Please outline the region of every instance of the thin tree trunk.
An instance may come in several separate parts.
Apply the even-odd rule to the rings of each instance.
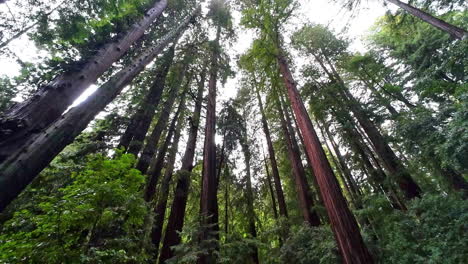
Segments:
[[[201,225],[203,229],[200,239],[202,240],[215,239],[216,235],[213,234],[218,224],[215,220],[214,215],[217,211],[217,207],[216,170],[216,146],[215,142],[216,108],[216,89],[218,73],[219,39],[221,30],[220,26],[218,26],[216,39],[215,39],[211,56],[210,75],[208,87],[208,97],[206,117],[205,136],[203,159],[202,188],[200,207],[200,212],[202,220]],[[199,256],[198,263],[201,264],[215,264],[217,259],[215,254],[213,252],[217,246],[217,242],[216,245],[212,245],[207,249],[209,254]]]
[[[186,147],[180,171],[179,170],[176,188],[174,194],[174,199],[172,204],[161,251],[159,263],[163,263],[168,259],[174,256],[174,252],[172,251],[171,247],[180,243],[181,239],[178,233],[182,231],[184,222],[186,203],[187,205],[188,194],[190,183],[190,174],[192,170],[199,125],[201,112],[206,72],[204,69],[201,74],[193,115]]]
[[[386,141],[386,140],[375,126],[369,119],[358,104],[357,100],[348,92],[343,88],[343,97],[349,102],[348,105],[351,109],[359,123],[367,134],[380,158],[381,158],[385,167],[398,184],[407,199],[410,199],[420,197],[422,192],[420,188],[412,178],[408,172]]]
[[[425,12],[419,9],[408,4],[402,2],[398,0],[386,0],[396,5],[411,14],[419,18],[425,22],[439,29],[448,33],[453,37],[459,39],[463,39],[468,36],[468,32],[461,28],[454,25],[448,23]]]
[[[258,92],[258,88],[256,91],[257,95],[257,99],[259,103],[260,110],[262,118],[262,122],[263,130],[267,142],[269,158],[271,164],[274,184],[275,184],[275,188],[278,201],[279,208],[279,212],[281,216],[288,217],[287,209],[283,191],[282,189],[281,180],[279,174],[275,153],[270,133],[264,110],[259,91]]]
[[[142,148],[144,139],[147,133],[161,98],[161,96],[165,86],[165,82],[168,72],[173,60],[174,56],[175,45],[173,45],[165,54],[162,58],[162,62],[156,70],[155,73],[155,78],[144,100],[139,107],[136,113],[132,117],[128,126],[121,138],[118,148],[124,148],[127,152],[137,156],[141,149]]]
[[[248,218],[249,226],[249,232],[252,237],[255,238],[257,237],[257,233],[256,229],[255,220],[254,201],[253,194],[251,179],[250,169],[250,164],[251,154],[248,145],[247,134],[246,127],[244,122],[244,134],[241,145],[242,151],[244,155],[244,159],[246,168],[246,191],[245,191],[247,203]],[[259,263],[258,250],[256,246],[252,247],[253,252],[251,256],[253,262],[257,264]]]
[[[148,171],[149,180],[148,180],[144,195],[144,199],[148,202],[152,200],[156,191],[156,187],[164,165],[164,161],[167,151],[169,145],[173,136],[176,132],[176,124],[178,119],[180,115],[182,115],[185,108],[185,92],[181,99],[178,108],[168,129],[168,134],[167,132],[166,138],[162,146],[158,149],[158,154],[154,160],[154,164]]]
[[[351,189],[353,193],[357,195],[357,196],[362,195],[359,188],[354,179],[341,153],[338,146],[335,142],[332,135],[331,134],[328,126],[324,122],[324,130],[330,141],[339,163],[342,169],[344,177],[348,182]]]
[[[285,57],[280,53],[277,58],[280,69],[297,121],[305,142],[306,149],[311,159],[314,172],[318,182],[331,224],[339,248],[344,262],[348,264],[369,264],[374,262],[368,250],[363,241],[355,218],[349,209],[339,186],[313,127],[312,123],[300,96]]]
[[[225,236],[229,235],[228,234],[229,228],[229,181],[228,183],[229,167],[227,166],[224,167],[225,181],[226,179],[225,184],[225,215],[224,220]]]
[[[281,125],[286,142],[289,157],[293,171],[294,179],[299,200],[299,203],[304,220],[305,221],[312,226],[316,226],[320,225],[320,219],[316,212],[312,211],[313,203],[310,194],[310,188],[307,182],[303,165],[300,156],[300,152],[295,136],[291,132],[288,127],[287,122],[285,118],[285,114],[279,98],[279,92],[276,93],[277,105],[278,109],[281,123]]]
[[[272,183],[270,174],[266,158],[264,158],[265,171],[266,173],[267,182],[271,197],[273,209],[273,214],[275,219],[278,219],[278,213],[276,201]]]
[[[145,15],[132,25],[126,33],[113,42],[109,43],[102,48],[92,57],[86,60],[78,70],[70,70],[54,78],[54,80],[39,89],[32,97],[25,101],[15,105],[6,111],[0,119],[0,163],[11,156],[12,150],[16,149],[32,139],[38,132],[42,131],[59,118],[65,111],[82,92],[92,84],[106,71],[110,68],[113,63],[123,56],[134,42],[140,38],[158,16],[159,17],[167,5],[167,0],[155,1],[153,7],[147,11]]]
[[[156,152],[157,146],[161,136],[162,131],[166,126],[169,119],[170,113],[179,91],[181,84],[180,82],[176,82],[171,88],[170,93],[168,98],[164,104],[161,110],[162,110],[158,120],[150,135],[147,138],[146,143],[136,166],[137,169],[143,173],[147,172],[150,166],[151,160]],[[186,68],[184,65],[183,69],[176,75],[182,80],[185,74]],[[185,76],[186,78],[185,90],[190,84],[192,80],[190,74],[189,76]]]
[[[346,176],[344,176],[345,173],[339,162],[337,160],[337,156],[339,155],[334,155],[332,151],[332,148],[329,146],[328,141],[332,141],[330,139],[330,135],[326,134],[322,127],[320,126],[318,122],[317,121],[317,126],[320,130],[324,139],[326,148],[330,151],[331,160],[334,164],[336,168],[337,173],[341,179],[344,185],[345,189],[349,195],[351,200],[357,209],[358,205],[357,204],[358,197],[358,195],[357,191],[349,180]],[[327,142],[327,138],[328,136],[328,140]]]
[[[159,188],[158,201],[155,207],[155,218],[152,231],[151,237],[152,241],[155,251],[153,255],[153,260],[156,261],[158,256],[159,248],[165,216],[167,204],[169,193],[169,189],[172,178],[174,167],[175,162],[178,149],[178,145],[180,140],[181,132],[185,117],[185,105],[183,105],[183,109],[179,115],[173,141],[172,141],[170,154],[169,152],[167,160],[167,165],[164,173],[164,177]]]
[[[149,63],[161,52],[164,47],[186,28],[194,15],[188,17],[174,30],[166,35],[157,45],[149,49],[140,56],[136,58],[130,66],[126,67],[113,76],[85,101],[79,105],[71,109],[61,118],[42,132],[38,134],[26,145],[15,150],[8,158],[0,164],[0,210],[1,212],[51,161],[57,155],[80,134],[99,112],[117,96],[125,86],[129,84],[144,68]]]
[[[329,72],[320,57],[314,54],[316,59],[329,76],[330,79],[340,83],[340,90],[339,92],[344,101],[353,113],[357,120],[368,136],[377,153],[383,162],[385,167],[398,184],[407,199],[410,199],[421,196],[421,189],[413,179],[407,170],[390,147],[385,139],[375,125],[371,121],[359,103],[351,94],[347,89],[343,80],[328,57],[322,54],[323,57],[331,69],[332,73]],[[342,110],[347,112],[347,109]]]

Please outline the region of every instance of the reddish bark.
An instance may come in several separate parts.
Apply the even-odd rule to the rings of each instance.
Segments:
[[[164,142],[158,151],[158,155],[155,157],[153,166],[148,170],[149,182],[148,180],[144,195],[144,199],[148,202],[152,200],[156,190],[156,187],[164,165],[164,161],[168,147],[174,134],[176,133],[176,123],[179,117],[183,113],[185,106],[185,93],[182,97],[177,110],[170,125]],[[172,164],[168,166],[173,166]]]
[[[170,151],[167,158],[167,165],[165,169],[164,176],[159,189],[158,197],[158,201],[154,209],[155,217],[152,231],[151,235],[151,239],[155,250],[153,256],[154,261],[156,261],[158,255],[164,221],[169,193],[169,189],[173,174],[174,166],[178,149],[178,146],[181,134],[181,130],[184,122],[185,114],[185,105],[182,105],[183,108],[181,113],[179,115],[175,132]]]
[[[149,166],[150,168],[151,160],[156,152],[156,147],[158,144],[162,133],[168,122],[170,113],[171,111],[181,85],[177,83],[171,88],[170,93],[168,98],[161,109],[161,113],[157,122],[151,133],[147,138],[146,143],[136,166],[137,169],[143,173],[147,173]],[[182,79],[185,73],[185,66],[182,71],[177,74]],[[191,80],[191,76],[186,76],[187,81],[186,83],[186,87],[190,84]]]
[[[164,90],[166,77],[173,60],[175,47],[175,44],[166,52],[162,59],[162,64],[155,70],[155,78],[144,100],[139,107],[136,113],[132,117],[128,126],[121,138],[118,148],[124,148],[127,152],[137,156],[143,146],[143,142],[160,101],[163,90]]]
[[[320,189],[335,237],[343,259],[344,263],[354,264],[358,263],[367,264],[374,263],[372,258],[360,235],[360,231],[355,218],[349,209],[328,161],[322,148],[311,121],[297,89],[296,84],[289,69],[289,66],[284,56],[280,54],[277,58],[280,69],[297,121],[305,143],[306,149],[311,159],[312,164]]]
[[[311,192],[305,175],[305,171],[300,156],[300,152],[295,136],[291,132],[288,126],[287,122],[285,118],[285,114],[279,98],[279,94],[277,92],[277,103],[280,117],[281,125],[286,142],[289,157],[293,171],[294,179],[299,200],[299,203],[304,220],[312,226],[316,226],[320,225],[320,219],[316,212],[312,210],[313,205],[313,201],[310,195]]]
[[[218,205],[217,201],[216,176],[216,152],[215,135],[216,113],[216,89],[218,73],[218,59],[219,55],[217,50],[219,47],[219,41],[220,29],[218,26],[217,37],[215,41],[211,59],[209,84],[208,85],[208,100],[207,105],[204,148],[203,159],[202,188],[200,207],[200,211],[202,220],[201,224],[203,229],[204,229],[200,238],[202,240],[213,238],[215,227],[218,224],[214,216],[216,214]],[[208,254],[200,256],[198,260],[199,264],[216,264],[216,257],[212,251],[218,245],[213,245],[209,250]]]
[[[171,247],[180,243],[181,239],[178,233],[182,231],[184,222],[185,210],[187,202],[190,183],[190,173],[192,170],[199,125],[200,121],[200,116],[202,105],[203,94],[205,79],[205,71],[203,71],[200,77],[200,79],[195,106],[190,128],[189,135],[180,171],[178,175],[176,188],[174,194],[174,199],[171,207],[171,211],[169,216],[163,243],[159,260],[159,263],[163,263],[168,259],[174,256],[174,252],[172,251]]]
[[[259,91],[256,89],[257,97],[257,101],[258,99],[260,109],[263,129],[267,143],[270,163],[271,163],[273,178],[274,183],[279,207],[279,212],[281,216],[288,217],[287,209],[285,201],[284,195],[281,184],[281,180],[279,174],[277,163],[269,129],[260,95]]]

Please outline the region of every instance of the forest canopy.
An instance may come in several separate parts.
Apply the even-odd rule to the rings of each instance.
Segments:
[[[370,1],[348,0],[123,0],[0,0],[0,263],[119,263],[200,264],[235,263],[258,264],[291,263],[312,264],[431,263],[460,264],[468,260],[468,11],[464,0],[388,0]]]

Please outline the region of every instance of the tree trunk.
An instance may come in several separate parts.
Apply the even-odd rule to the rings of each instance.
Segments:
[[[241,145],[242,151],[244,155],[244,159],[246,168],[246,189],[245,193],[247,202],[247,208],[249,227],[249,232],[252,237],[255,238],[257,237],[257,233],[256,229],[255,220],[254,201],[253,194],[251,179],[250,169],[250,164],[251,154],[248,145],[247,134],[246,127],[244,122],[244,134]],[[255,246],[252,248],[253,252],[251,256],[253,263],[259,264],[258,250]]]
[[[277,163],[269,129],[260,95],[259,91],[257,89],[256,91],[260,109],[263,129],[267,143],[270,163],[272,168],[273,179],[275,186],[276,193],[278,201],[280,215],[287,218],[288,216],[284,194],[282,189],[281,180],[279,174]]]
[[[168,98],[161,109],[161,113],[157,122],[152,132],[149,137],[147,137],[146,143],[136,166],[137,169],[143,173],[147,173],[149,167],[152,159],[156,151],[158,143],[160,139],[162,132],[166,126],[169,119],[170,113],[179,91],[182,82],[177,82],[171,88],[170,93]],[[186,69],[185,65],[182,70],[176,75],[182,80],[185,74]],[[186,76],[186,86],[187,88],[192,80],[191,76]]]
[[[167,161],[167,165],[164,173],[164,177],[159,188],[158,201],[154,211],[155,213],[155,218],[152,231],[151,237],[153,245],[155,250],[153,256],[154,261],[156,261],[158,256],[159,246],[161,239],[162,232],[165,216],[167,204],[169,193],[170,182],[171,182],[178,149],[178,146],[181,134],[181,130],[184,122],[185,116],[185,105],[183,105],[184,108],[179,115],[177,123],[177,127],[175,131],[174,138],[171,145],[171,150],[168,156]]]
[[[113,76],[85,101],[79,105],[71,109],[61,118],[42,132],[38,134],[24,146],[17,149],[9,155],[9,158],[0,164],[0,211],[2,211],[50,162],[57,155],[80,134],[99,112],[119,94],[123,88],[131,82],[136,75],[161,52],[164,47],[186,28],[193,15],[183,21],[176,29],[169,33],[155,46],[149,49],[140,56],[136,58],[130,66],[126,67]]]
[[[311,159],[314,172],[318,182],[331,224],[334,234],[344,262],[348,264],[369,264],[374,262],[363,241],[356,220],[349,209],[339,186],[313,127],[310,119],[297,89],[285,57],[280,53],[277,58],[280,69],[299,127],[303,136],[307,151]]]
[[[338,146],[335,142],[329,130],[329,127],[324,122],[324,130],[330,141],[339,163],[342,169],[344,177],[348,183],[352,192],[357,196],[362,195],[362,194],[353,177],[351,173],[349,168],[344,160],[344,159]]]
[[[154,164],[148,171],[149,180],[148,180],[144,196],[145,201],[149,202],[152,201],[156,190],[156,186],[164,166],[164,161],[168,147],[174,134],[177,133],[176,128],[176,124],[178,119],[180,115],[182,115],[185,108],[185,92],[181,99],[178,108],[168,129],[168,134],[167,132],[166,138],[162,146],[158,149],[158,154],[154,160]],[[170,167],[174,165],[169,164]]]
[[[345,189],[349,195],[351,200],[357,209],[358,205],[357,203],[358,197],[357,190],[353,188],[352,184],[346,176],[344,176],[345,173],[339,162],[338,163],[336,155],[334,155],[332,149],[329,145],[328,142],[329,141],[331,141],[331,137],[329,135],[325,133],[325,132],[318,122],[317,121],[317,126],[321,132],[325,142],[325,145],[329,152],[330,152],[331,160],[335,166],[336,170],[337,174],[336,172],[337,177],[340,177],[344,185]],[[328,141],[327,140],[327,135],[328,135]]]
[[[420,197],[421,193],[421,189],[413,179],[401,162],[390,147],[385,139],[375,125],[371,121],[362,108],[360,104],[351,94],[348,90],[343,80],[328,57],[322,54],[323,58],[325,59],[332,71],[332,73],[329,72],[320,57],[316,55],[314,55],[316,59],[329,76],[330,80],[336,81],[340,85],[340,89],[339,93],[343,99],[345,104],[347,105],[358,121],[368,136],[377,153],[382,160],[385,167],[398,184],[407,199],[411,199],[416,197]],[[349,110],[343,109],[344,112]]]
[[[421,196],[421,189],[411,177],[407,170],[390,147],[380,132],[365,114],[357,101],[347,90],[343,88],[343,98],[348,101],[348,105],[358,121],[370,139],[377,153],[382,160],[385,167],[398,184],[407,199],[417,198]]]
[[[202,240],[215,239],[214,231],[216,228],[217,222],[215,222],[214,214],[216,213],[218,204],[217,201],[216,176],[216,151],[215,136],[216,114],[216,89],[218,73],[219,42],[220,32],[220,28],[218,25],[217,36],[214,42],[211,58],[210,75],[208,87],[208,97],[206,117],[205,134],[203,160],[202,189],[200,207],[200,211],[202,220],[201,225],[203,229],[200,239]],[[216,264],[216,255],[212,253],[217,246],[217,245],[211,245],[208,249],[208,254],[199,256],[198,263],[201,264]]]
[[[32,140],[37,133],[42,131],[59,118],[65,111],[82,92],[92,84],[106,71],[110,68],[113,63],[123,56],[134,42],[140,38],[158,16],[159,17],[167,5],[167,0],[155,1],[153,7],[147,11],[145,15],[130,27],[130,30],[113,42],[109,43],[102,48],[92,57],[86,60],[78,70],[70,70],[54,78],[54,80],[39,89],[32,97],[25,101],[17,104],[6,111],[0,120],[0,163],[11,156],[11,151],[23,145],[27,141]]]
[[[285,118],[285,114],[279,98],[279,92],[276,93],[277,104],[279,112],[280,117],[281,125],[286,142],[289,157],[293,171],[294,179],[298,195],[300,208],[305,221],[312,226],[316,226],[320,225],[320,219],[316,212],[312,210],[313,204],[311,197],[310,187],[309,186],[306,179],[305,172],[300,155],[300,151],[295,137],[292,133],[288,127],[287,122]]]
[[[139,107],[136,113],[132,117],[130,122],[124,134],[122,136],[118,148],[124,148],[127,152],[137,156],[141,149],[142,148],[144,139],[147,133],[161,98],[161,96],[165,86],[165,81],[170,67],[173,61],[174,55],[175,45],[168,50],[162,58],[162,62],[156,70],[155,73],[155,78],[144,100]]]
[[[272,183],[270,174],[266,158],[264,158],[265,171],[267,180],[268,188],[270,192],[272,202],[273,210],[273,214],[275,219],[278,219],[278,213],[276,201]]]
[[[386,0],[396,5],[411,14],[419,18],[425,22],[439,29],[448,33],[453,37],[459,39],[465,39],[468,35],[467,31],[454,25],[448,23],[429,14],[423,11],[408,4],[402,2],[398,0]]]
[[[159,260],[159,263],[163,263],[168,259],[174,256],[174,252],[172,251],[171,247],[180,243],[181,239],[178,233],[182,231],[184,222],[186,203],[187,205],[188,194],[190,183],[190,174],[192,170],[199,125],[200,121],[200,115],[202,106],[204,85],[206,73],[204,69],[201,74],[193,115],[186,147],[180,171],[179,170],[176,188],[174,194],[174,199],[171,207],[171,211],[169,216],[163,243]]]

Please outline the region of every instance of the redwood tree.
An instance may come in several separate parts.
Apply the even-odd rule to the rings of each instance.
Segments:
[[[11,152],[25,145],[29,145],[28,141],[33,140],[38,131],[42,131],[50,125],[61,116],[64,112],[82,92],[92,84],[120,58],[126,53],[134,42],[140,38],[153,22],[163,12],[167,5],[167,0],[154,1],[153,6],[120,37],[104,46],[95,53],[97,54],[85,60],[77,70],[73,67],[60,75],[55,77],[51,82],[39,88],[32,97],[25,101],[17,104],[4,113],[0,120],[0,163],[13,156]]]
[[[148,64],[160,53],[165,46],[169,43],[178,35],[185,30],[189,23],[198,12],[198,10],[189,16],[176,28],[169,33],[155,46],[150,48],[132,61],[131,65],[124,68],[112,77],[84,102],[68,111],[64,116],[55,122],[42,132],[37,134],[27,145],[10,152],[9,158],[0,163],[0,212],[36,177],[36,175],[51,162],[53,158],[69,144],[80,134],[99,112],[117,96],[125,86],[129,84],[144,68]]]

